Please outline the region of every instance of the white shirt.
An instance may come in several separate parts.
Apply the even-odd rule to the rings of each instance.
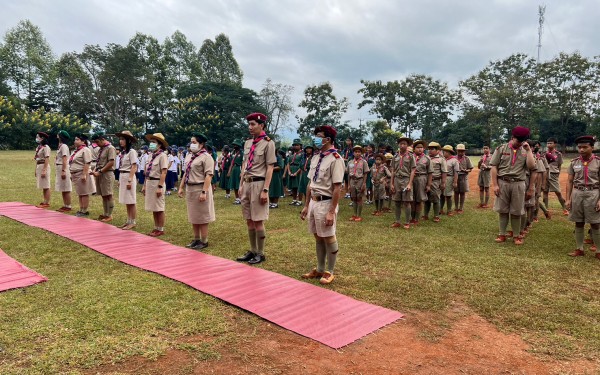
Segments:
[[[178,170],[178,165],[180,162],[178,157],[177,156],[169,155],[168,157],[168,161],[170,164],[170,168],[169,166],[168,171],[177,172]]]

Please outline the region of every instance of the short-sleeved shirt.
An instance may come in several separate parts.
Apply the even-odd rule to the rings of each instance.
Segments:
[[[116,151],[115,147],[109,144],[100,148],[98,153],[98,157],[97,161],[96,170],[100,170],[112,160],[113,162],[116,158]],[[114,170],[115,166],[114,164],[109,170]]]
[[[542,173],[546,172],[546,166],[545,168],[543,161],[542,163],[542,159],[537,159],[536,162],[536,172],[538,173]]]
[[[120,171],[126,172],[130,172],[133,165],[138,163],[138,158],[137,151],[132,148],[132,150],[131,148],[127,154],[120,153]]]
[[[191,184],[203,183],[206,175],[214,175],[214,168],[215,162],[211,155],[207,153],[201,153],[191,161],[191,165],[189,171],[189,178],[187,182]],[[194,154],[189,152],[186,158],[186,164],[187,166]]]
[[[36,162],[44,162],[47,157],[50,157],[51,151],[50,147],[48,145],[44,145],[37,149],[35,156]]]
[[[550,171],[548,172],[553,173],[559,173],[563,160],[562,153],[556,150],[551,151],[553,152],[547,152],[546,155]]]
[[[90,164],[92,160],[92,150],[88,147],[83,147],[82,149],[74,151],[74,155],[71,155],[70,160],[70,169],[71,173],[83,171],[85,164]]]
[[[378,168],[376,164],[371,168],[372,176],[372,180],[374,185],[378,185],[381,184],[381,179],[385,177],[386,178],[391,177],[391,173],[385,164],[381,164]]]
[[[244,175],[246,177],[266,177],[267,166],[276,164],[277,161],[275,151],[275,144],[271,139],[267,140],[266,138],[259,141],[256,145],[254,153],[252,165],[250,170],[247,170],[247,163],[253,141],[254,140],[246,140],[244,147],[244,154],[243,159],[246,164]]]
[[[575,186],[598,187],[600,180],[600,158],[592,154],[590,161],[583,160],[581,156],[572,160],[568,168],[568,174],[573,176],[573,185]]]
[[[61,144],[57,151],[55,163],[57,165],[62,165],[63,163],[63,156],[67,156],[67,162],[70,155],[69,147],[65,144]]]
[[[148,177],[155,178],[161,178],[162,169],[168,169],[168,159],[167,155],[164,151],[159,154],[152,154],[149,159],[148,164],[146,171],[150,168],[150,162],[152,166]],[[153,156],[158,155],[155,157]]]
[[[139,158],[139,169],[140,171],[144,171],[148,162],[149,158],[149,154],[143,151],[140,157]]]
[[[365,160],[361,158],[361,159],[357,161],[357,160],[353,158],[353,159],[349,160],[347,170],[348,174],[352,177],[361,178],[368,173],[370,169],[369,170],[368,162]]]
[[[517,149],[513,149],[510,143],[501,145],[497,148],[492,156],[492,159],[489,165],[496,166],[498,170],[497,175],[500,177],[504,177],[515,178],[521,180],[525,180],[528,171],[527,162],[527,151],[520,147]]]
[[[422,175],[431,174],[434,172],[432,164],[430,157],[424,154],[419,155],[421,156],[417,156],[415,157],[416,169],[416,175]]]
[[[334,184],[342,184],[344,179],[345,165],[343,158],[336,152],[327,155],[322,158],[318,155],[315,155],[312,159],[308,176],[310,183],[311,194],[315,196],[327,196],[332,197],[334,188]],[[322,159],[316,181],[313,179],[316,173],[316,169],[320,159]]]
[[[168,170],[173,172],[177,172],[178,168],[178,166],[180,162],[178,157],[173,155],[168,155],[168,163],[170,163],[170,165],[168,168]]]
[[[293,154],[288,157],[288,162],[289,168],[291,173],[296,173],[301,167],[303,163],[303,154],[300,150],[299,152]]]
[[[448,173],[448,177],[453,178],[454,178],[454,175],[458,173],[460,167],[458,161],[455,156],[449,157],[451,158],[446,159],[446,164]]]
[[[403,156],[398,152],[392,161],[392,173],[397,177],[410,177],[412,170],[416,168],[416,164],[414,156],[411,153],[407,152]]]
[[[458,157],[457,155],[456,160],[457,160],[459,165],[458,174],[460,175],[464,175],[468,173],[467,171],[473,169],[473,165],[469,157],[465,155],[466,156]]]
[[[481,171],[486,171],[490,169],[491,169],[490,163],[492,155],[490,154],[483,154],[480,160],[479,167]]]
[[[438,154],[438,155],[434,156],[430,156],[432,168],[433,168],[433,178],[438,179],[436,178],[441,178],[443,174],[448,172],[446,160]]]
[[[545,156],[538,153],[537,156],[537,158],[541,161],[544,166],[546,172],[549,171],[549,165],[547,160]]]

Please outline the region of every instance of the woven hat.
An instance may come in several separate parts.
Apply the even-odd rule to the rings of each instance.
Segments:
[[[400,143],[402,141],[406,141],[410,147],[411,144],[412,145],[413,142],[411,138],[407,137],[401,137],[397,138],[397,143]]]
[[[450,145],[446,145],[442,147],[442,151],[447,151],[454,155],[455,153],[455,152],[452,146]]]
[[[154,140],[162,144],[165,149],[169,146],[167,141],[162,133],[155,133],[153,134],[148,134],[145,136],[146,140],[150,141]]]
[[[439,143],[435,142],[431,142],[428,144],[428,148],[432,148],[441,149],[441,145]]]
[[[417,145],[421,144],[425,148],[427,147],[427,143],[423,140],[418,140],[414,142],[412,146],[413,148],[413,149],[417,147]]]
[[[124,131],[115,133],[115,136],[120,137],[122,137],[131,140],[131,142],[137,142],[137,139],[130,131],[126,130]]]
[[[465,151],[466,149],[465,145],[463,144],[457,144],[456,149],[458,151]]]

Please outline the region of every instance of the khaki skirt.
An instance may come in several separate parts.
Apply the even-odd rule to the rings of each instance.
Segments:
[[[44,166],[44,164],[37,164],[36,167],[37,189],[49,189],[50,187],[50,176],[51,170],[50,165],[48,166],[47,171],[47,172],[44,178],[42,178],[42,170]]]
[[[136,199],[137,179],[134,177],[131,181],[131,188],[129,191],[127,188],[129,177],[129,172],[125,173],[120,173],[119,182],[119,203],[128,205],[132,204],[136,204]]]
[[[204,185],[194,185],[186,187],[186,200],[188,219],[191,224],[207,224],[216,220],[214,208],[214,204],[212,188],[209,188],[206,192],[206,200],[203,202],[199,202],[199,198]]]
[[[163,194],[159,197],[156,196],[157,189],[158,191],[159,180],[153,180],[147,179],[145,185],[146,189],[145,192],[145,210],[155,212],[161,212],[165,211],[165,196],[166,190],[163,184],[162,190]]]
[[[66,169],[65,174],[65,179],[62,179],[61,176],[62,169],[62,165],[56,165],[55,180],[55,191],[60,192],[72,192],[71,174],[69,169]]]
[[[84,172],[80,171],[78,172],[73,172],[71,175],[72,185],[74,186],[76,194],[79,196],[83,196],[92,194],[96,191],[93,184],[94,176],[88,175],[85,183],[81,178]]]

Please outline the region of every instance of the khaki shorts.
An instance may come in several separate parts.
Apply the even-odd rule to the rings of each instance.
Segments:
[[[394,183],[395,185],[395,192],[392,197],[392,201],[413,202],[413,191],[412,189],[408,191],[403,191],[408,185],[410,178],[408,177],[395,177]]]
[[[36,170],[37,188],[40,189],[49,189],[50,187],[50,176],[51,170],[50,165],[48,166],[47,171],[45,177],[42,177],[42,170],[44,166],[44,164],[37,164],[36,166]]]
[[[336,232],[337,213],[340,206],[336,207],[336,208],[332,226],[326,226],[326,216],[333,200],[315,201],[311,199],[308,209],[308,229],[310,233],[315,234],[320,237],[330,237],[335,236]]]
[[[490,170],[480,170],[478,177],[478,186],[481,187],[487,187],[489,188],[491,184],[491,174]]]
[[[188,185],[186,188],[186,202],[188,217],[188,221],[192,224],[207,224],[215,221],[216,217],[215,218],[214,202],[212,188],[209,188],[206,192],[206,200],[203,202],[198,201],[204,185]]]
[[[81,178],[84,172],[80,171],[77,172],[72,172],[71,177],[72,181],[72,185],[74,186],[76,194],[79,196],[84,196],[93,194],[95,190],[93,183],[94,177],[88,174],[85,184]]]
[[[432,180],[431,188],[429,193],[428,194],[428,200],[432,203],[439,203],[440,201],[440,197],[442,193],[441,188],[441,177],[436,179],[435,176]]]
[[[255,222],[268,220],[269,216],[269,208],[268,199],[266,204],[261,204],[260,199],[260,195],[264,186],[264,181],[256,181],[254,182],[244,182],[242,187],[241,198],[241,202],[242,212],[244,219],[255,221]]]
[[[561,190],[559,180],[559,173],[549,173],[548,176],[548,181],[545,192],[556,192],[561,193]]]
[[[382,200],[385,198],[386,194],[386,188],[385,184],[381,183],[377,184],[373,184],[373,200]]]
[[[159,180],[151,180],[147,179],[145,185],[145,210],[153,212],[161,212],[165,211],[165,195],[166,191],[164,185],[162,189],[163,193],[160,197],[155,196],[158,189]]]
[[[127,189],[127,185],[129,178],[129,171],[124,173],[120,173],[119,180],[119,203],[129,205],[136,204],[137,200],[136,198],[137,184],[137,179],[133,177],[131,184],[131,189],[129,190]]]
[[[600,212],[596,211],[595,208],[600,194],[600,190],[596,189],[587,191],[582,191],[574,188],[571,199],[572,206],[569,215],[569,220],[575,222],[582,222],[592,224],[596,224],[600,223]]]
[[[455,192],[462,193],[470,192],[468,180],[468,175],[466,174],[459,174],[458,177],[458,184],[457,191]]]
[[[106,196],[113,195],[113,191],[115,178],[113,171],[108,171],[106,172],[99,175],[101,176],[96,177],[96,192],[102,196]]]
[[[423,202],[428,200],[428,195],[426,191],[426,187],[428,179],[428,175],[418,175],[414,177],[413,186],[413,193],[414,201],[418,203]]]
[[[453,185],[454,181],[454,177],[452,176],[448,176],[446,180],[446,184],[444,192],[444,196],[452,197],[454,194],[454,189]]]
[[[359,178],[349,177],[349,191],[352,199],[354,200],[358,200],[362,199],[363,195],[362,187],[363,183],[363,177]]]
[[[525,213],[524,205],[525,199],[525,192],[526,188],[525,181],[520,181],[510,182],[498,179],[499,189],[500,187],[500,193],[498,197],[496,197],[494,204],[494,211],[503,214],[509,213],[516,216],[524,215]]]

